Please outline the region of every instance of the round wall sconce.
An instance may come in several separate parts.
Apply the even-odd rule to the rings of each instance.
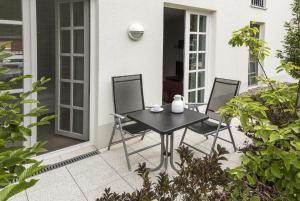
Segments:
[[[144,33],[144,27],[142,25],[138,24],[132,24],[128,29],[128,34],[131,39],[135,41],[138,41],[143,37]]]

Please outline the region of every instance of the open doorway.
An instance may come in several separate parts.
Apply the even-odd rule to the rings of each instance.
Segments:
[[[185,11],[177,9],[169,8],[164,8],[164,41],[163,64],[163,102],[164,104],[172,102],[174,95],[178,94],[183,95],[184,93],[184,80],[183,82],[184,74],[184,48],[185,40],[184,42],[185,34]]]
[[[37,128],[37,140],[49,142],[44,146],[49,152],[61,149],[87,141],[89,137],[89,63],[89,11],[88,0],[36,0],[37,19],[37,71],[38,79],[44,77],[52,79],[46,86],[47,90],[38,93],[37,99],[40,103],[48,108],[48,115],[56,114],[56,119],[48,125],[41,126]]]

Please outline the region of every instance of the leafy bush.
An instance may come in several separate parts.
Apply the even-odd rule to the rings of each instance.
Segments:
[[[231,173],[235,175],[235,179],[245,181],[249,186],[254,186],[258,184],[263,184],[271,188],[274,196],[286,196],[291,200],[296,198],[300,199],[300,137],[300,128],[299,109],[297,115],[294,115],[294,104],[298,86],[294,85],[289,86],[281,83],[272,81],[273,89],[269,89],[260,91],[255,95],[249,96],[237,97],[230,101],[229,105],[222,109],[223,114],[232,117],[239,117],[243,131],[247,133],[252,139],[253,143],[243,150],[245,155],[242,158],[242,166],[232,170]],[[272,196],[265,196],[265,200],[270,200]]]
[[[11,89],[20,82],[32,76],[27,75],[25,76],[21,76],[15,77],[7,81],[0,81],[0,200],[5,201],[16,194],[25,190],[36,184],[37,180],[31,179],[27,179],[42,169],[41,162],[32,159],[32,157],[46,150],[43,147],[44,143],[39,142],[29,148],[25,148],[21,143],[31,136],[31,128],[39,125],[48,124],[50,119],[55,118],[52,116],[44,117],[38,122],[27,125],[23,123],[24,118],[35,117],[39,116],[48,110],[44,107],[37,107],[32,109],[26,114],[23,113],[23,105],[36,104],[39,102],[30,98],[31,95],[45,89],[43,85],[50,80],[43,78],[32,85],[32,90],[18,94],[10,94],[7,90]],[[0,61],[10,55],[4,51],[3,46],[0,50]],[[10,70],[0,66],[0,75],[5,73]]]
[[[254,197],[259,200],[300,200],[300,113],[299,109],[300,71],[299,61],[300,35],[300,13],[299,0],[295,0],[293,5],[294,17],[291,22],[286,24],[288,34],[285,38],[284,46],[285,50],[280,52],[280,57],[282,60],[282,65],[278,68],[278,72],[283,71],[291,75],[294,79],[298,80],[299,84],[291,84],[287,85],[278,81],[270,80],[266,74],[259,79],[263,84],[270,86],[252,95],[237,97],[230,101],[227,106],[221,109],[221,113],[229,119],[235,117],[239,117],[241,124],[241,128],[248,136],[252,138],[253,143],[243,150],[244,154],[242,158],[242,166],[231,170],[230,172],[233,176],[234,181],[231,186],[231,197],[235,200],[243,200],[247,197]],[[259,39],[252,37],[258,30],[248,26],[234,33],[230,43],[233,47],[245,46],[249,48],[251,53],[260,63],[267,56],[270,49],[266,47],[266,43]]]
[[[186,200],[186,201],[190,200],[194,201],[199,200],[207,201],[226,200],[226,194],[223,193],[225,187],[228,181],[228,174],[220,168],[221,161],[226,159],[223,155],[229,153],[218,145],[216,150],[212,156],[205,157],[201,159],[199,158],[195,158],[192,152],[186,147],[181,147],[177,150],[180,156],[181,162],[177,163],[180,169],[177,176],[171,178],[165,173],[159,173],[158,180],[156,183],[152,183],[149,177],[149,171],[146,167],[145,163],[139,166],[138,174],[143,180],[143,188],[132,193],[122,193],[124,194],[111,193],[110,189],[105,189],[105,194],[96,201],[146,201],[159,200],[163,201]]]

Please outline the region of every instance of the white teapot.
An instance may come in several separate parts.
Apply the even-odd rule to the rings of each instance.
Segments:
[[[179,95],[175,95],[174,98],[173,103],[172,101],[171,111],[174,113],[183,113],[184,111],[184,105],[183,96]]]

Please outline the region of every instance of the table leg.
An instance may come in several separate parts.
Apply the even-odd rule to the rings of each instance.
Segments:
[[[170,167],[176,171],[180,171],[175,167],[174,160],[174,135],[172,132],[171,134],[161,135],[161,155],[160,164],[156,167],[152,169],[149,170],[151,171],[155,171],[159,170],[163,167],[164,167],[164,171],[167,171],[169,162],[169,156],[170,158]],[[170,148],[169,149],[169,144],[170,144]],[[168,142],[170,141],[170,143]],[[170,140],[169,139],[170,137]]]
[[[166,147],[164,154],[165,159],[165,163],[164,166],[166,172],[168,168],[168,164],[169,152],[169,137],[170,136],[166,135],[166,143],[165,147]]]
[[[165,136],[164,135],[160,135],[161,137],[161,155],[160,164],[156,167],[152,169],[150,167],[150,171],[156,171],[162,168],[164,164],[165,161],[164,154],[165,153],[168,151],[165,149],[165,143],[164,145],[165,139],[164,141]]]
[[[173,148],[174,144],[174,133],[173,133],[169,136],[171,137],[170,152],[170,166],[176,171],[180,171],[175,167],[174,160],[174,152]]]

